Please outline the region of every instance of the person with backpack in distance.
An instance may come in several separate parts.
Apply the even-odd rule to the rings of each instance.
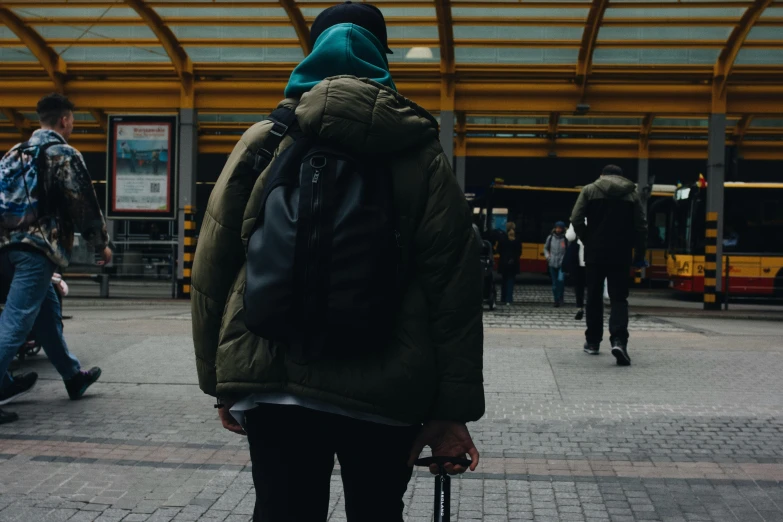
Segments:
[[[577,236],[572,222],[566,233],[566,238],[568,245],[563,265],[565,272],[570,275],[574,286],[577,310],[574,319],[578,321],[583,319],[584,313],[584,301],[586,282],[586,273],[584,257],[584,246],[581,240]]]
[[[502,277],[501,296],[501,302],[508,305],[513,304],[513,296],[516,276],[520,271],[520,260],[522,249],[522,243],[516,236],[516,224],[512,221],[506,222],[506,234],[499,233],[497,240],[497,248],[499,256],[498,267],[500,273]]]
[[[552,287],[554,302],[554,307],[557,308],[564,304],[565,275],[562,266],[565,258],[568,242],[565,236],[565,223],[562,221],[557,221],[552,231],[546,240],[544,250],[545,257],[547,261],[549,272],[552,282]]]
[[[90,244],[101,257],[99,264],[109,263],[112,257],[105,222],[84,160],[79,152],[67,144],[74,125],[73,105],[64,95],[52,94],[42,98],[37,105],[41,128],[35,131],[29,140],[14,147],[0,160],[0,276],[10,283],[5,309],[0,316],[0,374],[3,378],[0,388],[0,405],[7,403],[30,391],[38,377],[34,372],[12,377],[7,370],[14,356],[31,331],[43,347],[49,359],[63,378],[68,395],[73,400],[81,398],[89,386],[99,378],[101,371],[98,367],[83,371],[77,358],[71,354],[63,336],[60,301],[52,284],[52,277],[57,268],[68,266],[76,230],[81,232],[83,240]]]
[[[193,265],[192,288],[193,335],[199,384],[204,393],[217,397],[218,416],[226,429],[248,437],[256,499],[254,521],[326,521],[334,456],[339,459],[348,521],[402,521],[404,495],[416,460],[425,445],[437,456],[472,458],[470,466],[447,464],[450,474],[477,468],[479,456],[465,423],[481,419],[485,409],[482,370],[482,270],[469,207],[438,140],[438,123],[428,112],[398,93],[389,71],[386,25],[381,11],[368,3],[343,3],[324,10],[311,26],[312,52],[293,70],[282,101],[267,119],[246,130],[230,155],[209,200]]]
[[[647,227],[646,213],[634,183],[625,177],[621,167],[609,164],[603,169],[599,179],[583,188],[573,209],[571,219],[576,235],[584,242],[587,283],[587,326],[584,352],[597,356],[603,336],[603,282],[607,281],[611,310],[609,324],[612,352],[619,366],[629,366],[631,362],[627,347],[629,337],[628,326],[628,302],[631,265],[641,268],[645,266]]]

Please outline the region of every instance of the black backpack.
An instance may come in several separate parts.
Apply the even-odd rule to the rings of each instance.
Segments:
[[[284,347],[293,358],[304,362],[323,357],[339,358],[377,349],[390,331],[397,305],[396,290],[399,283],[400,251],[399,237],[394,221],[392,176],[382,163],[365,158],[357,158],[320,143],[308,136],[300,136],[275,159],[266,180],[259,213],[247,246],[247,280],[244,297],[245,323],[250,332]],[[278,109],[269,116],[274,125],[261,149],[262,157],[256,161],[256,169],[261,171],[268,166],[274,152],[290,128],[296,127],[296,117],[291,109]]]

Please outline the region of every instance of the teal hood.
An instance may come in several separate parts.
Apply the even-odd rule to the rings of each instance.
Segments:
[[[360,78],[367,78],[396,90],[396,87],[391,76],[384,48],[378,39],[368,31],[359,26],[345,23],[333,26],[323,32],[316,42],[313,50],[294,70],[285,91],[286,98],[298,98],[325,79],[334,76],[350,75]]]

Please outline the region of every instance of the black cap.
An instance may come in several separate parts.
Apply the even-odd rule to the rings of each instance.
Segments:
[[[314,21],[310,31],[310,40],[312,47],[320,35],[327,29],[338,24],[349,23],[362,27],[372,33],[381,43],[388,54],[393,54],[388,45],[387,33],[385,20],[380,10],[373,5],[365,3],[354,3],[349,1],[330,7],[321,12]]]

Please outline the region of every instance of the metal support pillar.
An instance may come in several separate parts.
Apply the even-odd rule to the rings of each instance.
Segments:
[[[648,186],[649,182],[649,157],[640,157],[638,160],[638,172],[637,189],[641,197],[645,197],[644,190]]]
[[[454,167],[454,144],[455,122],[455,113],[452,111],[441,111],[440,134],[440,142],[443,149],[444,153],[449,160],[450,165]]]
[[[709,310],[720,310],[720,301],[718,297],[722,291],[723,284],[722,277],[724,194],[725,169],[726,117],[725,113],[712,113],[709,120],[707,187],[705,260],[704,271],[704,309]]]
[[[180,109],[179,116],[178,148],[179,152],[178,193],[178,249],[177,266],[178,296],[188,298],[190,291],[190,286],[185,284],[185,257],[192,254],[188,253],[189,247],[186,243],[194,242],[195,238],[188,233],[189,214],[186,216],[186,210],[193,212],[196,205],[196,174],[198,149],[197,120],[197,113],[195,109]]]
[[[645,214],[647,211],[647,206],[652,190],[649,174],[649,139],[643,138],[640,142],[638,163],[637,186],[637,191],[642,202]],[[647,279],[647,269],[635,269],[634,276],[634,281],[636,285],[641,285],[642,281]],[[651,252],[647,251],[647,259],[652,265]]]
[[[466,182],[466,156],[462,155],[463,156],[458,155],[455,159],[456,165],[456,178],[459,185],[463,192],[465,192]]]

